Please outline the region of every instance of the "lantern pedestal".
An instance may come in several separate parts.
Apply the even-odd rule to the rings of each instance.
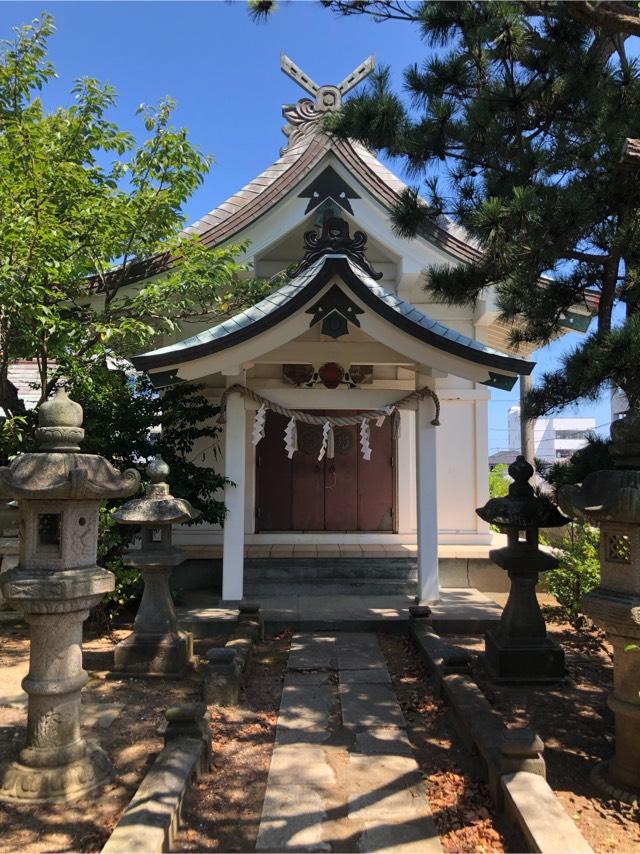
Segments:
[[[114,653],[115,670],[133,676],[182,676],[194,661],[192,633],[179,631],[177,627],[177,618],[170,591],[169,581],[173,569],[185,560],[185,554],[176,548],[159,553],[143,553],[126,556],[128,564],[140,569],[144,582],[143,596],[134,623],[134,632],[116,647]]]
[[[621,594],[599,587],[587,594],[583,601],[583,610],[596,624],[605,628],[614,650],[614,690],[608,697],[608,704],[615,716],[615,756],[607,762],[602,763],[594,768],[594,779],[610,796],[626,801],[640,800],[640,617],[638,613],[640,601],[638,596]]]
[[[22,684],[29,698],[26,746],[20,751],[19,759],[0,769],[0,792],[3,800],[38,802],[70,801],[85,796],[106,782],[111,776],[111,763],[99,746],[82,738],[80,727],[80,695],[88,677],[82,666],[82,624],[89,612],[114,586],[114,576],[109,572],[96,567],[91,569],[44,573],[18,569],[11,570],[3,575],[3,591],[11,606],[22,613],[30,628],[30,669]]]
[[[499,566],[507,571],[511,582],[508,600],[503,612],[499,627],[486,631],[485,661],[494,678],[506,681],[540,682],[555,681],[564,677],[565,673],[564,653],[561,647],[547,635],[545,622],[540,609],[535,590],[540,573],[557,567],[556,559],[519,539],[513,546],[490,551],[490,557]]]

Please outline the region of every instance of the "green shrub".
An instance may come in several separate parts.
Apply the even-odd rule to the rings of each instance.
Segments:
[[[556,555],[559,561],[559,567],[546,573],[545,580],[547,589],[557,600],[572,623],[581,622],[581,605],[584,595],[596,586],[600,581],[599,545],[600,533],[598,529],[583,523],[572,523],[569,527],[569,533],[562,537],[556,550]]]
[[[508,473],[508,468],[507,464],[498,464],[489,470],[489,492],[491,498],[502,497],[508,495],[509,486],[512,480]]]

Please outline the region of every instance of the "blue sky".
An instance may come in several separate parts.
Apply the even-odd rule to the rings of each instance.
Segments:
[[[50,55],[60,76],[45,92],[45,103],[50,108],[70,101],[69,91],[74,78],[87,75],[111,82],[120,95],[113,119],[136,134],[141,128],[134,111],[141,102],[156,103],[167,94],[177,100],[176,122],[189,128],[191,140],[216,159],[213,168],[186,208],[187,219],[194,220],[239,189],[276,159],[282,143],[280,105],[297,100],[302,91],[280,72],[279,57],[283,50],[319,84],[338,82],[372,52],[379,63],[391,65],[393,81],[400,86],[402,68],[427,53],[414,27],[400,21],[378,24],[363,18],[338,18],[313,2],[284,3],[268,24],[258,25],[249,20],[244,2],[0,2],[0,38],[10,37],[12,27],[30,21],[46,10],[55,16],[58,31],[51,43]],[[490,450],[507,446],[507,409],[517,401],[517,387],[511,392],[494,391],[490,407]],[[571,334],[534,355],[538,363],[533,376],[555,367],[560,354],[575,345],[578,336]],[[604,433],[611,417],[607,398],[595,405],[582,405],[580,414],[593,415]],[[401,163],[391,163],[391,168],[402,175]]]

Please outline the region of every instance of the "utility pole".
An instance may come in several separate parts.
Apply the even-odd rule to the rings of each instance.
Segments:
[[[520,398],[520,423],[521,445],[521,453],[527,461],[533,464],[535,455],[534,444],[534,420],[523,418],[525,397],[531,388],[531,375],[521,375],[519,380]]]

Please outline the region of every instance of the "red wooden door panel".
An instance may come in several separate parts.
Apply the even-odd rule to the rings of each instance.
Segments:
[[[299,531],[324,530],[324,483],[325,461],[317,462],[322,440],[322,427],[298,423],[298,450],[293,457],[293,486],[292,529]]]
[[[371,460],[366,461],[358,453],[358,531],[392,531],[394,523],[394,499],[395,473],[394,464],[395,450],[393,441],[391,419],[386,417],[381,427],[377,427],[374,421],[370,422],[370,443],[372,450]]]
[[[292,461],[288,459],[284,445],[284,432],[287,422],[286,417],[268,411],[266,416],[265,435],[256,449],[256,529],[264,531],[283,531],[292,530],[292,508],[293,500]]]
[[[325,468],[325,529],[332,531],[353,531],[358,529],[358,464],[357,427],[335,427],[334,436],[335,459],[326,461]],[[353,413],[341,411],[340,415],[348,415]]]
[[[298,423],[298,449],[292,460],[288,460],[284,447],[284,431],[288,420],[268,411],[265,436],[256,448],[256,528],[260,531],[392,531],[394,524],[395,491],[394,448],[390,418],[379,428],[371,421],[372,458],[368,461],[363,460],[360,451],[358,426],[335,428],[335,459],[317,462],[322,438],[322,427]]]

